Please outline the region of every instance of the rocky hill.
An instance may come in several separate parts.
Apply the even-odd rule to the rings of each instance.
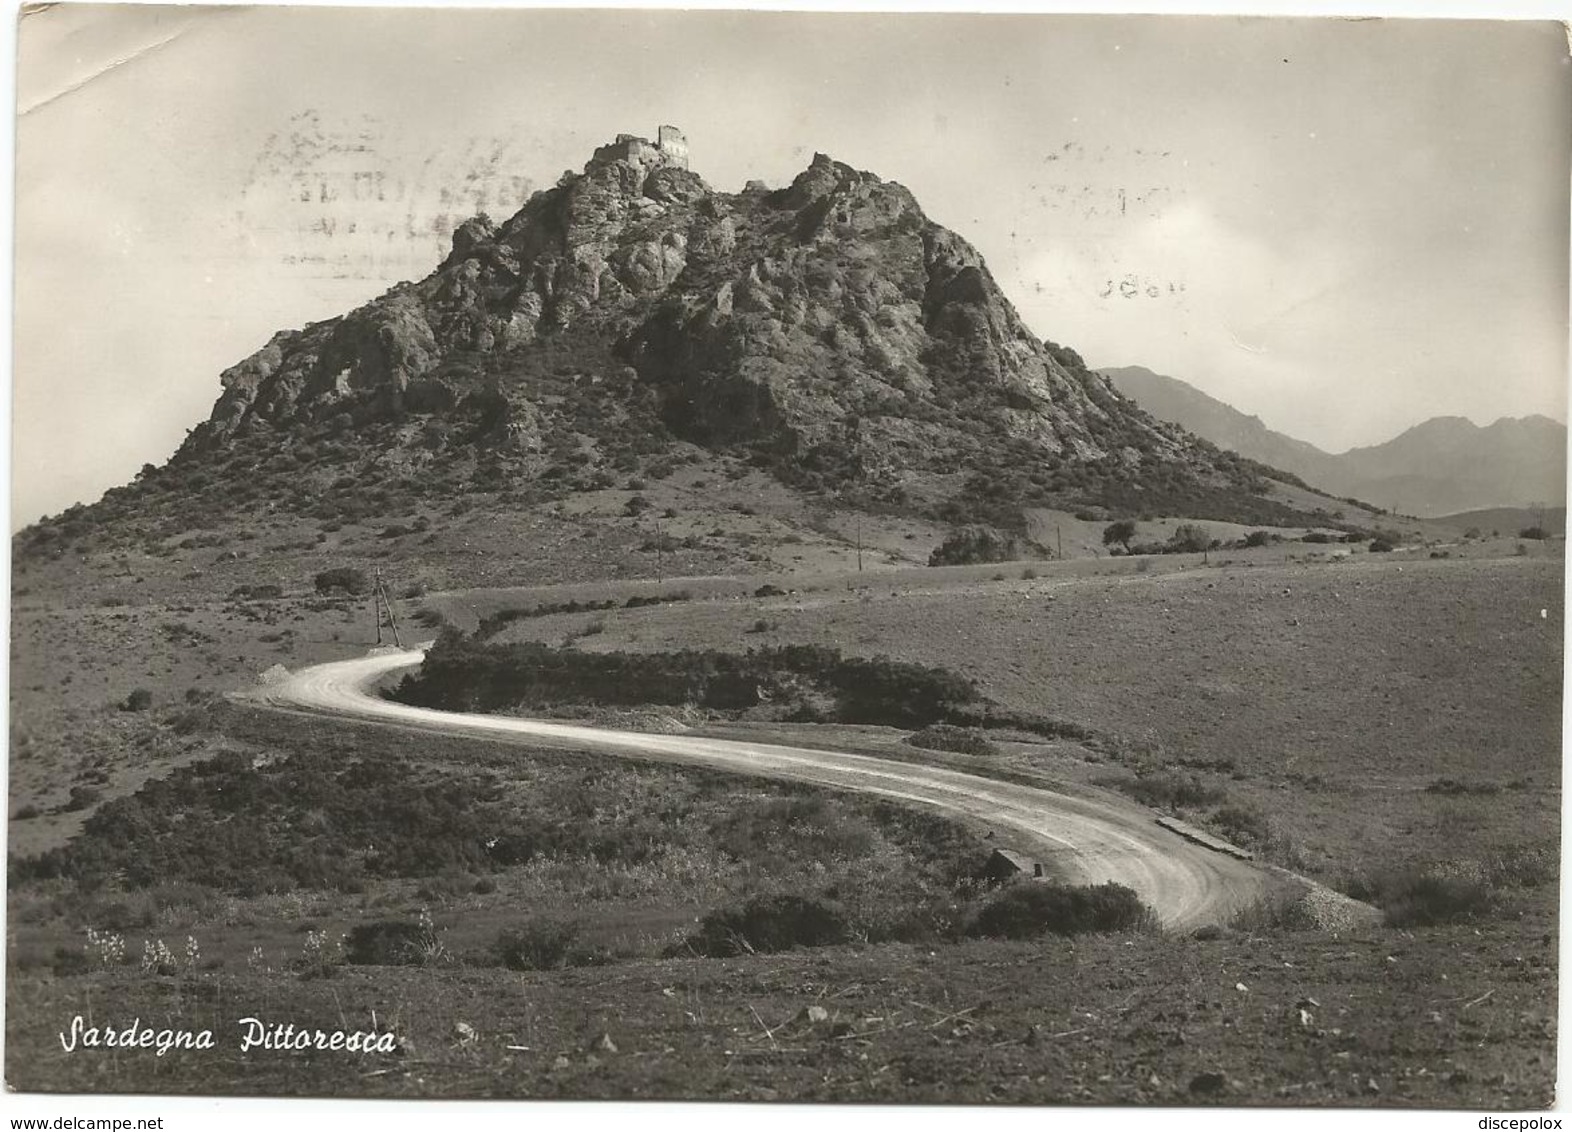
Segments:
[[[481,214],[458,227],[449,256],[425,280],[401,284],[348,315],[284,332],[222,374],[219,401],[164,468],[146,467],[136,483],[21,534],[20,549],[58,555],[66,545],[155,549],[199,529],[266,515],[298,514],[331,521],[407,510],[411,501],[468,498],[495,510],[526,508],[718,457],[744,461],[798,492],[819,493],[860,509],[1024,530],[1023,508],[1039,504],[1257,521],[1304,518],[1268,498],[1270,471],[1147,414],[1088,369],[1073,350],[1036,338],[1003,295],[974,247],[926,217],[908,189],[820,155],[785,188],[716,192],[690,169],[682,135],[664,126],[655,142],[623,135],[500,224]]]
[[[1545,417],[1503,418],[1484,428],[1459,417],[1432,417],[1384,443],[1333,454],[1268,428],[1259,418],[1242,413],[1177,379],[1138,366],[1101,370],[1118,390],[1162,420],[1174,423],[1223,447],[1293,474],[1337,495],[1350,496],[1409,514],[1431,517],[1491,507],[1555,506],[1565,501],[1567,427]]]

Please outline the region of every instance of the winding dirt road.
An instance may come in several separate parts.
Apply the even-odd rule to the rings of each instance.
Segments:
[[[261,686],[246,698],[281,708],[466,736],[550,744],[814,784],[913,803],[980,822],[997,831],[997,842],[1044,861],[1053,874],[1073,883],[1120,882],[1139,893],[1166,925],[1180,928],[1219,921],[1279,883],[1271,872],[1191,842],[1161,827],[1145,811],[937,767],[832,751],[682,735],[654,735],[486,715],[450,713],[404,705],[381,698],[372,688],[394,672],[419,664],[424,652],[384,650],[362,658],[313,666]]]

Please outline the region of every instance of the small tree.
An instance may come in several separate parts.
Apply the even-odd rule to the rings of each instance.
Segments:
[[[1547,531],[1543,526],[1537,525],[1522,528],[1519,533],[1519,537],[1523,539],[1536,540],[1546,540],[1549,536]]]
[[[1175,529],[1168,542],[1167,548],[1170,553],[1202,552],[1208,550],[1211,544],[1211,536],[1207,529],[1195,524],[1183,524]]]
[[[1136,534],[1136,524],[1134,520],[1124,519],[1110,524],[1103,530],[1102,541],[1103,545],[1111,547],[1117,545],[1128,551],[1130,542]]]

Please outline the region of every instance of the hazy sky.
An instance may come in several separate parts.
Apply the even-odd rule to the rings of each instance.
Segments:
[[[63,5],[22,20],[19,65],[13,527],[99,493],[168,456],[218,396],[218,374],[281,330],[338,314],[436,266],[455,223],[482,208],[500,220],[616,134],[678,124],[689,137],[693,168],[719,189],[788,181],[818,151],[909,186],[931,218],[971,239],[1036,333],[1079,350],[1093,366],[1138,364],[1182,378],[1283,430],[1332,450],[1384,440],[1427,416],[1566,415],[1568,188],[1572,85],[1565,35],[1552,24],[1148,17],[134,8]]]

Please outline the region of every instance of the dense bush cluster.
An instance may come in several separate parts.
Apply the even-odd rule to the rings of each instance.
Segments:
[[[736,906],[711,912],[702,918],[698,930],[686,941],[686,948],[696,954],[715,957],[729,957],[743,954],[777,952],[799,947],[815,947],[845,942],[849,937],[845,913],[829,902],[792,894],[758,895]]]
[[[590,653],[532,643],[497,645],[445,633],[428,653],[420,670],[402,681],[393,695],[403,702],[448,710],[487,711],[530,705],[585,703],[620,706],[692,704],[721,711],[751,708],[765,701],[803,704],[802,712],[811,712],[803,693],[827,694],[836,703],[835,720],[914,727],[941,721],[981,699],[973,682],[944,670],[881,658],[847,658],[834,648],[812,645],[768,647],[739,654],[702,650],[644,654],[616,652]]]
[[[1005,533],[986,526],[972,525],[955,531],[930,554],[928,566],[945,566],[1001,562],[1021,559],[1047,556],[1045,549],[1021,537]]]
[[[1070,886],[1033,882],[1020,882],[1006,888],[980,909],[970,927],[970,935],[1022,939],[1047,934],[1072,935],[1093,932],[1127,931],[1155,925],[1155,916],[1133,890],[1113,882],[1095,886]]]

